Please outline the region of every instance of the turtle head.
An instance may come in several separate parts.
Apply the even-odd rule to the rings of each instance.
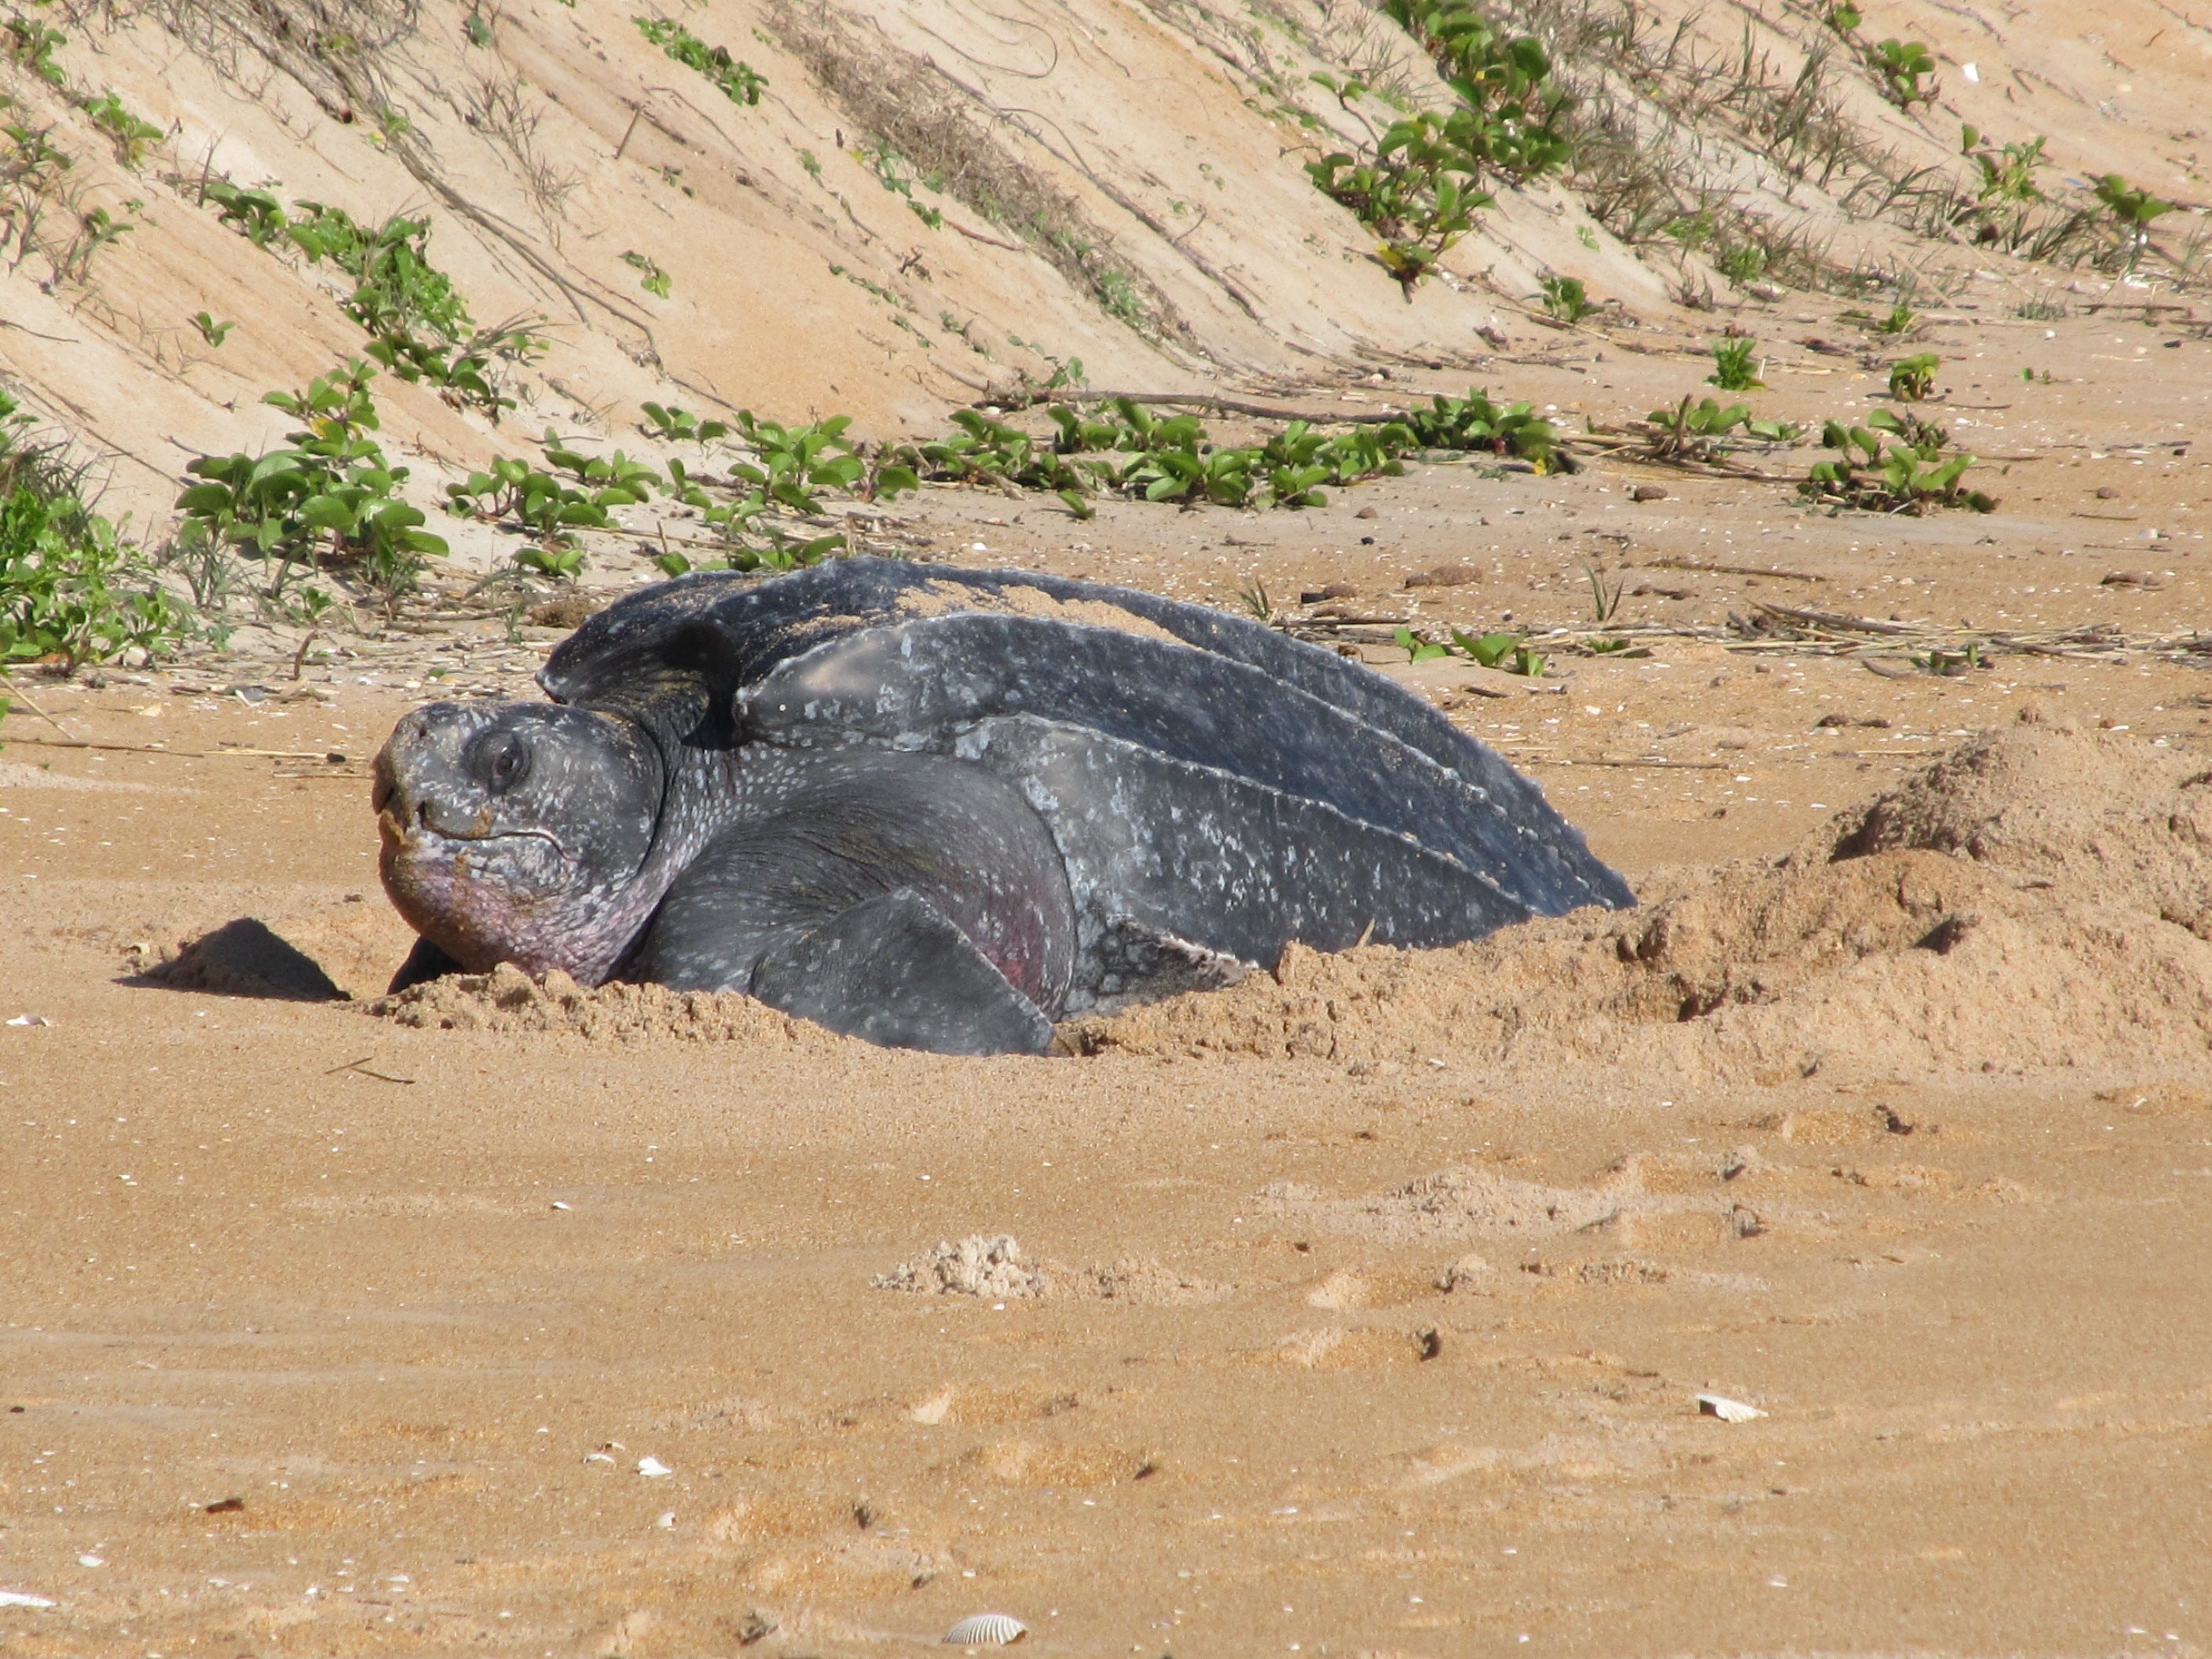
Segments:
[[[398,724],[376,759],[373,804],[380,819],[382,882],[397,908],[422,937],[473,973],[508,961],[534,974],[558,968],[585,983],[599,983],[612,969],[659,896],[643,878],[663,801],[664,765],[657,746],[639,725],[616,716],[556,705],[437,703],[410,712]]]

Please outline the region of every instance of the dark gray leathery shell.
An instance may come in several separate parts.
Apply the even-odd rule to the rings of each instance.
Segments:
[[[1532,910],[1491,881],[1412,839],[1351,818],[1328,805],[1085,730],[1021,716],[985,721],[960,734],[951,750],[1019,781],[1059,842],[1079,909],[1100,926],[1118,917],[1269,967],[1289,939],[1336,951],[1362,941],[1422,947],[1461,941],[1531,917]]]
[[[902,622],[834,639],[781,664],[738,696],[739,725],[750,733],[798,745],[863,738],[899,746],[943,747],[946,734],[984,719],[1031,712],[1170,757],[1331,806],[1345,817],[1413,840],[1451,857],[1537,914],[1616,902],[1618,893],[1592,878],[1603,867],[1561,842],[1557,814],[1517,789],[1503,799],[1395,735],[1247,665],[1124,629],[1027,616],[966,612]]]
[[[1026,592],[1060,603],[1107,605],[1210,655],[1247,665],[1283,688],[1304,693],[1422,752],[1480,791],[1510,820],[1528,823],[1591,887],[1588,898],[1563,902],[1628,906],[1633,898],[1620,877],[1588,854],[1581,836],[1549,806],[1534,784],[1415,695],[1364,665],[1237,615],[1132,590],[1030,572],[978,570],[865,557],[831,562],[760,582],[724,573],[697,573],[634,593],[589,619],[556,649],[538,680],[555,700],[630,713],[680,732],[699,719],[708,687],[726,692],[756,684],[779,663],[833,638],[913,617],[912,605],[921,596],[969,597],[981,608]]]

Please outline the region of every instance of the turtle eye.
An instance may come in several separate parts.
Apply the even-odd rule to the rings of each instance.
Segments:
[[[476,768],[493,793],[505,793],[520,781],[527,770],[528,750],[518,734],[510,732],[500,733],[479,750]]]

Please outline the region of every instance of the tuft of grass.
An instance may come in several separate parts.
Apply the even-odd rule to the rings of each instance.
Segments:
[[[1757,341],[1750,336],[1726,337],[1713,343],[1714,373],[1707,377],[1708,383],[1729,392],[1764,389],[1765,383],[1758,377]]]
[[[768,85],[766,78],[744,61],[734,58],[726,47],[708,45],[679,22],[641,16],[633,20],[645,39],[661,48],[667,57],[708,78],[732,103],[749,107],[757,106]]]
[[[648,256],[633,250],[625,252],[620,256],[622,263],[640,273],[640,286],[646,291],[659,298],[668,298],[672,291],[672,280],[668,273]]]
[[[64,441],[39,434],[13,397],[0,388],[0,668],[36,662],[72,670],[82,663],[109,661],[134,648],[155,657],[173,649],[190,632],[188,616],[167,595],[143,550],[96,510],[83,493],[83,470],[70,464]]]
[[[1595,312],[1599,307],[1588,301],[1584,283],[1578,279],[1553,276],[1540,279],[1540,299],[1548,314],[1557,320],[1570,324],[1577,322]]]
[[[1615,576],[1608,586],[1607,574],[1601,566],[1584,559],[1581,566],[1592,597],[1592,611],[1594,623],[1601,627],[1612,622],[1619,611],[1625,591],[1625,577]]]
[[[58,273],[66,280],[81,283],[89,281],[93,260],[100,251],[136,228],[135,224],[114,218],[105,208],[94,206],[77,214],[77,228],[55,263]],[[135,218],[142,204],[135,199],[125,204],[125,212]]]
[[[417,587],[431,561],[448,552],[445,540],[422,528],[427,516],[400,495],[410,470],[390,462],[373,436],[381,424],[369,386],[377,371],[358,358],[298,392],[270,392],[262,400],[301,421],[301,429],[287,434],[288,447],[261,455],[205,456],[191,461],[176,507],[196,534],[264,562],[270,573],[266,593],[276,599],[295,574],[331,570],[356,577],[381,599],[388,616]]]
[[[1871,415],[1863,427],[1831,421],[1823,427],[1823,447],[1838,453],[1837,459],[1815,463],[1799,490],[1818,505],[1918,516],[1939,508],[1955,507],[1984,514],[1996,509],[1996,499],[1964,485],[1963,477],[1977,461],[1972,454],[1948,453],[1948,434],[1911,413],[1881,410]]]
[[[1888,378],[1888,392],[1892,398],[1901,402],[1923,402],[1935,391],[1935,379],[1941,368],[1941,358],[1934,353],[1920,353],[1901,359],[1892,364]]]

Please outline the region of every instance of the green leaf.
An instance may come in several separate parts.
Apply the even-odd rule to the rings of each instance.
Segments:
[[[301,503],[298,512],[301,521],[309,528],[343,533],[351,531],[361,516],[353,504],[336,495],[324,495],[312,497]]]

